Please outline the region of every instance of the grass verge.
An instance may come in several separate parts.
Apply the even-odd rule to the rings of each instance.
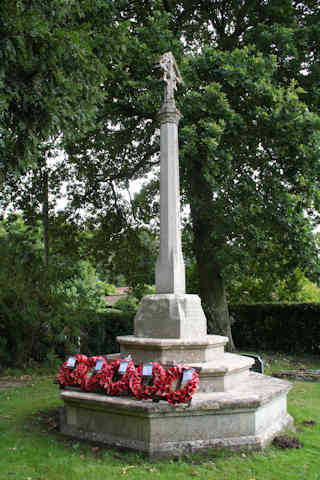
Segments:
[[[10,388],[0,389],[0,455],[1,461],[0,480],[100,480],[120,478],[137,479],[151,478],[164,480],[169,479],[186,479],[190,478],[223,480],[320,480],[320,383],[302,382],[293,382],[293,388],[288,397],[288,409],[290,414],[294,416],[297,430],[294,434],[303,444],[303,448],[282,450],[272,446],[261,452],[236,452],[212,450],[205,458],[196,455],[169,461],[150,462],[138,454],[125,453],[99,446],[65,438],[57,431],[57,409],[62,406],[57,386],[52,384],[53,376],[35,376],[25,377],[26,384],[22,385],[13,381]],[[319,368],[319,359],[315,357],[290,357],[273,354],[263,355],[267,372],[288,368]]]

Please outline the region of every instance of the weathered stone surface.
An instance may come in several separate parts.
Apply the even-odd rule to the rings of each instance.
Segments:
[[[165,103],[163,106],[159,115],[160,125],[160,233],[160,250],[156,265],[156,289],[157,293],[168,293],[185,294],[185,269],[181,244],[180,207],[179,180],[178,137],[178,123],[181,116],[174,104],[169,104]]]
[[[207,334],[207,325],[206,318],[202,309],[200,297],[196,295],[155,294],[145,296],[141,301],[139,308],[134,320],[134,330],[136,337],[157,338],[195,339],[204,338]]]
[[[234,354],[226,353],[222,356],[217,358],[213,361],[202,363],[196,363],[192,362],[189,364],[198,370],[200,381],[198,391],[207,393],[214,392],[226,392],[238,387],[241,382],[246,382],[249,377],[249,369],[254,363],[254,359]]]
[[[178,125],[181,115],[175,104],[174,93],[179,83],[183,83],[182,78],[172,52],[167,52],[159,59],[159,66],[163,73],[163,79],[165,83],[165,89],[164,100],[158,116],[160,124],[160,250],[156,265],[156,293],[166,293],[185,294],[185,269],[181,244],[179,166]]]
[[[125,336],[117,337],[121,352],[131,354],[135,362],[142,362],[155,361],[165,365],[175,363],[200,363],[212,361],[218,359],[224,355],[224,347],[228,340],[227,337],[212,335],[208,335],[200,339],[184,339],[150,338],[131,336]]]
[[[246,383],[241,384],[231,392],[209,393],[195,394],[191,406],[185,405],[172,406],[166,402],[138,401],[128,397],[112,397],[75,391],[63,391],[61,395],[65,405],[65,411],[61,421],[61,432],[79,438],[88,439],[144,452],[153,457],[157,456],[178,455],[189,452],[202,451],[212,447],[245,448],[262,448],[280,431],[292,425],[292,419],[286,412],[286,396],[291,384],[287,382],[258,374],[251,373]]]

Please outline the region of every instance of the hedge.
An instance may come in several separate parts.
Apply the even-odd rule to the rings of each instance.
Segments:
[[[320,303],[274,304],[245,304],[230,305],[229,310],[233,321],[232,326],[232,332],[235,344],[239,350],[268,351],[274,351],[286,353],[309,353],[316,354],[320,353]],[[87,349],[89,354],[98,354],[118,352],[120,347],[116,341],[117,336],[133,334],[133,325],[134,313],[118,311],[114,309],[107,312],[96,314],[87,333],[88,342]],[[209,334],[215,334],[209,330]]]
[[[286,353],[309,353],[316,354],[320,353],[320,304],[316,303],[272,304],[229,305],[230,314],[233,318],[232,331],[233,337],[235,344],[238,349],[252,349],[257,352],[262,351],[274,351]]]
[[[306,303],[304,304],[265,304],[229,305],[230,314],[233,318],[232,331],[236,347],[241,350],[264,351],[274,351],[286,353],[305,353],[320,354],[320,303]],[[119,352],[119,346],[115,337],[133,334],[133,326],[134,312],[124,312],[119,310],[111,309],[103,313],[91,312],[85,312],[81,336],[81,352],[89,355]],[[8,336],[4,324],[0,322],[0,368],[15,364],[15,358],[10,359],[9,352]],[[42,355],[40,359],[38,348],[36,360],[45,359],[45,353],[53,350],[62,358],[66,352],[61,350],[61,346],[59,342],[48,345],[45,338],[40,337]],[[214,334],[216,332],[210,331],[208,333]]]

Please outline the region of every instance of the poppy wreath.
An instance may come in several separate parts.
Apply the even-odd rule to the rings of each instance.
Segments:
[[[171,404],[186,403],[190,401],[196,390],[199,383],[199,377],[197,371],[186,365],[178,365],[172,367],[167,370],[166,375],[165,383],[161,387],[161,392],[165,397],[166,400]],[[192,379],[186,382],[179,390],[175,391],[172,390],[172,385],[174,381],[180,378],[184,370],[188,370],[193,369]]]
[[[128,393],[129,389],[129,380],[131,376],[137,376],[136,369],[134,363],[130,360],[122,359],[118,359],[112,361],[109,365],[110,369],[104,371],[101,377],[100,384],[103,388],[107,395],[119,395]],[[119,380],[114,381],[114,377],[118,371],[120,363],[124,361],[128,363],[127,368],[125,372]]]
[[[68,386],[80,386],[82,381],[82,377],[86,374],[90,367],[89,366],[88,357],[84,355],[80,354],[75,355],[76,361],[75,368],[67,367],[68,360],[65,361],[61,367],[58,373],[58,381],[62,389]]]
[[[110,367],[107,361],[104,357],[100,356],[94,356],[89,358],[88,359],[89,369],[84,373],[80,387],[83,390],[89,392],[96,391],[101,389],[101,380],[106,373],[107,375],[110,370]],[[103,361],[102,367],[99,371],[93,370],[95,367],[98,360]]]
[[[148,386],[142,384],[143,378],[142,374],[143,370],[143,364],[140,364],[136,371],[136,375],[130,375],[129,382],[129,387],[134,396],[138,399],[141,400],[152,398],[160,389],[164,383],[166,379],[166,372],[164,368],[158,363],[154,362],[149,363],[153,365],[152,372],[153,380],[153,384]]]

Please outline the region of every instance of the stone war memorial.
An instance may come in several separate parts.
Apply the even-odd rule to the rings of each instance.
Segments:
[[[287,396],[290,386],[289,382],[250,371],[253,358],[224,352],[228,337],[207,334],[207,321],[198,295],[185,293],[185,270],[181,244],[179,180],[178,126],[181,115],[176,107],[174,95],[177,88],[183,81],[172,52],[163,54],[159,62],[165,86],[164,100],[158,116],[160,125],[160,249],[156,267],[156,294],[144,296],[134,320],[134,335],[117,337],[122,358],[130,355],[135,365],[147,362],[158,362],[167,369],[176,364],[187,364],[199,373],[199,385],[191,402],[173,405],[164,401],[140,400],[127,396],[112,396],[101,393],[88,393],[72,388],[62,390],[61,395],[64,405],[61,421],[61,431],[67,435],[141,452],[151,457],[175,456],[216,448],[261,449],[281,431],[293,425],[293,420],[287,412]]]

